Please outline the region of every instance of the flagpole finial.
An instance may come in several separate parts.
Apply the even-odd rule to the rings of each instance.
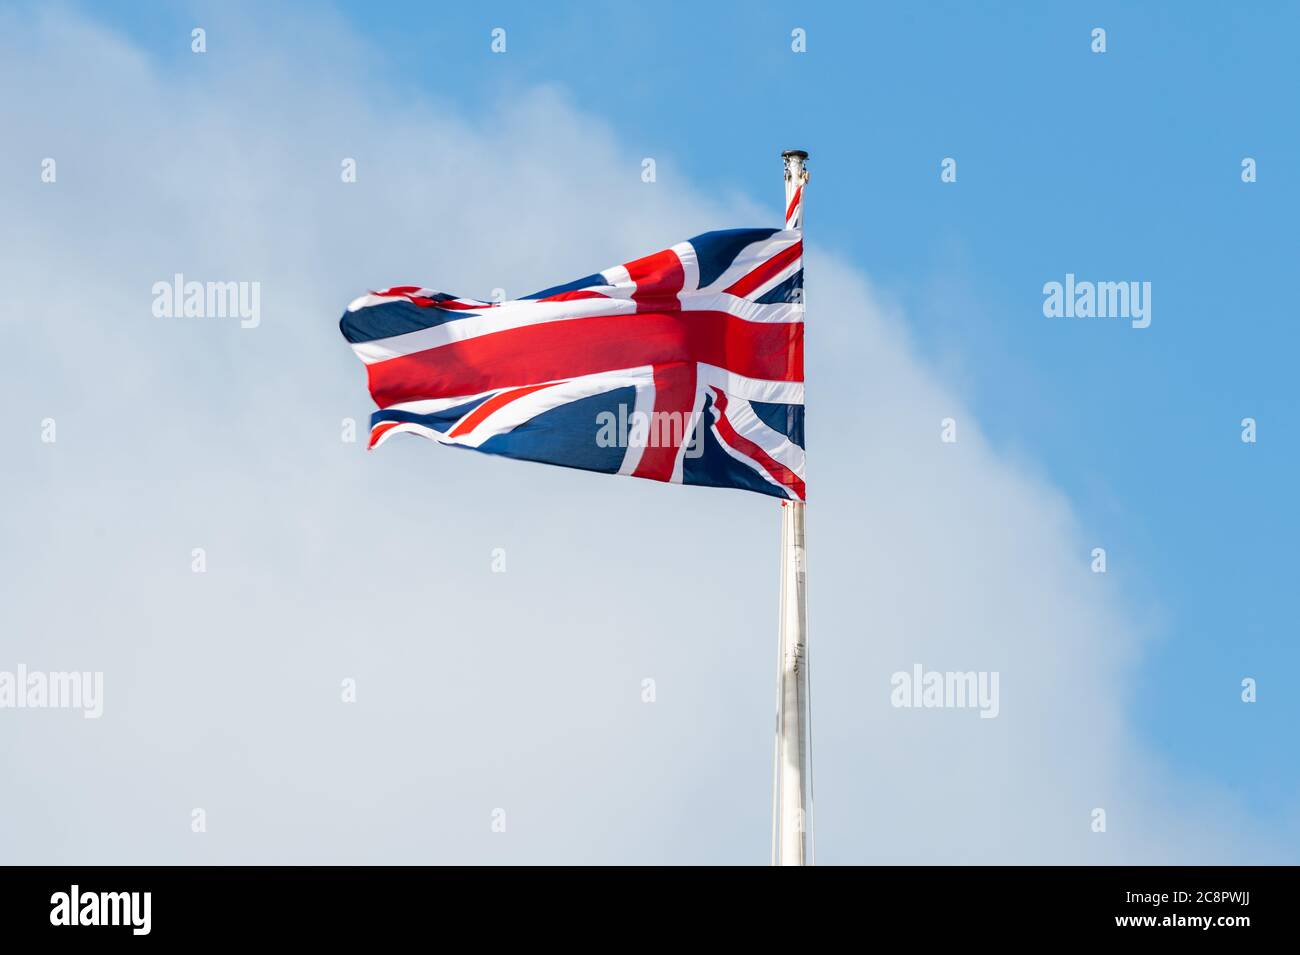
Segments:
[[[808,179],[808,174],[805,164],[809,155],[807,151],[795,149],[782,151],[782,156],[785,163],[786,179],[800,185]]]

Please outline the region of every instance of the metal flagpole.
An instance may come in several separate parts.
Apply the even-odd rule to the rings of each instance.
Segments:
[[[780,623],[774,783],[774,826],[773,863],[777,865],[803,865],[811,863],[810,820],[808,795],[811,789],[809,731],[808,658],[806,588],[805,503],[785,500],[782,506]],[[783,153],[785,165],[786,229],[803,230],[803,187],[809,178],[804,164],[809,155],[801,150],[788,150]]]

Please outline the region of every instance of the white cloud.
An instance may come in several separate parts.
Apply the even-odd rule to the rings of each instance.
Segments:
[[[338,441],[339,419],[369,413],[362,372],[334,326],[344,303],[366,287],[414,280],[470,295],[525,292],[651,251],[705,229],[759,223],[779,216],[779,161],[762,205],[716,201],[677,184],[640,182],[640,162],[603,123],[551,89],[536,89],[481,116],[382,86],[383,59],[326,20],[291,49],[236,21],[210,26],[208,55],[162,69],[133,43],[69,14],[9,15],[0,40],[0,82],[27,95],[0,100],[6,138],[0,188],[8,226],[0,241],[5,339],[18,357],[5,376],[3,440],[19,506],[0,514],[0,569],[13,588],[0,665],[105,671],[105,714],[93,722],[55,712],[0,714],[6,796],[0,855],[13,862],[607,861],[762,862],[767,860],[777,504],[751,495],[676,488],[459,454],[411,438],[370,455]],[[1171,780],[1136,744],[1127,713],[1143,639],[1112,578],[1087,572],[1088,544],[1062,496],[984,443],[974,418],[912,354],[899,316],[882,307],[856,269],[816,248],[810,257],[810,576],[820,861],[1203,861],[1262,857],[1261,838],[1227,796]],[[933,669],[1001,671],[1001,715],[891,709],[888,676],[917,662]],[[261,281],[262,326],[153,318],[149,287],[178,271],[197,279]],[[41,157],[59,160],[57,185],[38,182]],[[58,444],[40,445],[38,421],[58,420]],[[939,443],[942,417],[958,419],[958,444]],[[338,181],[343,157],[358,159],[359,183]],[[189,832],[190,808],[207,809],[209,832]],[[191,548],[207,549],[208,573],[190,573]],[[492,548],[507,549],[508,573],[490,574]],[[1090,810],[1107,809],[1107,834],[1089,832]],[[357,679],[358,703],[338,702],[343,678]],[[657,679],[658,703],[639,702],[644,676]],[[489,832],[496,807],[507,809],[507,833]]]

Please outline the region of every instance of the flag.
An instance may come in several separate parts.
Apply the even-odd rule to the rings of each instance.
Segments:
[[[485,302],[412,285],[375,290],[351,302],[340,322],[341,331],[367,369],[369,390],[379,410],[372,414],[369,447],[374,448],[402,431],[484,453],[593,471],[691,485],[737,488],[799,501],[805,498],[802,268],[799,193],[795,193],[784,229],[736,229],[706,233],[670,248],[513,301]]]

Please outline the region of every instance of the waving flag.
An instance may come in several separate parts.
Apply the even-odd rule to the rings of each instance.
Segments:
[[[513,301],[490,304],[420,287],[401,286],[374,291],[350,303],[339,328],[367,369],[369,388],[379,410],[372,415],[369,447],[374,448],[399,432],[411,432],[445,444],[513,458],[681,484],[739,488],[799,501],[805,499],[801,202],[797,191],[788,209],[786,229],[739,229],[707,233],[671,248]]]

